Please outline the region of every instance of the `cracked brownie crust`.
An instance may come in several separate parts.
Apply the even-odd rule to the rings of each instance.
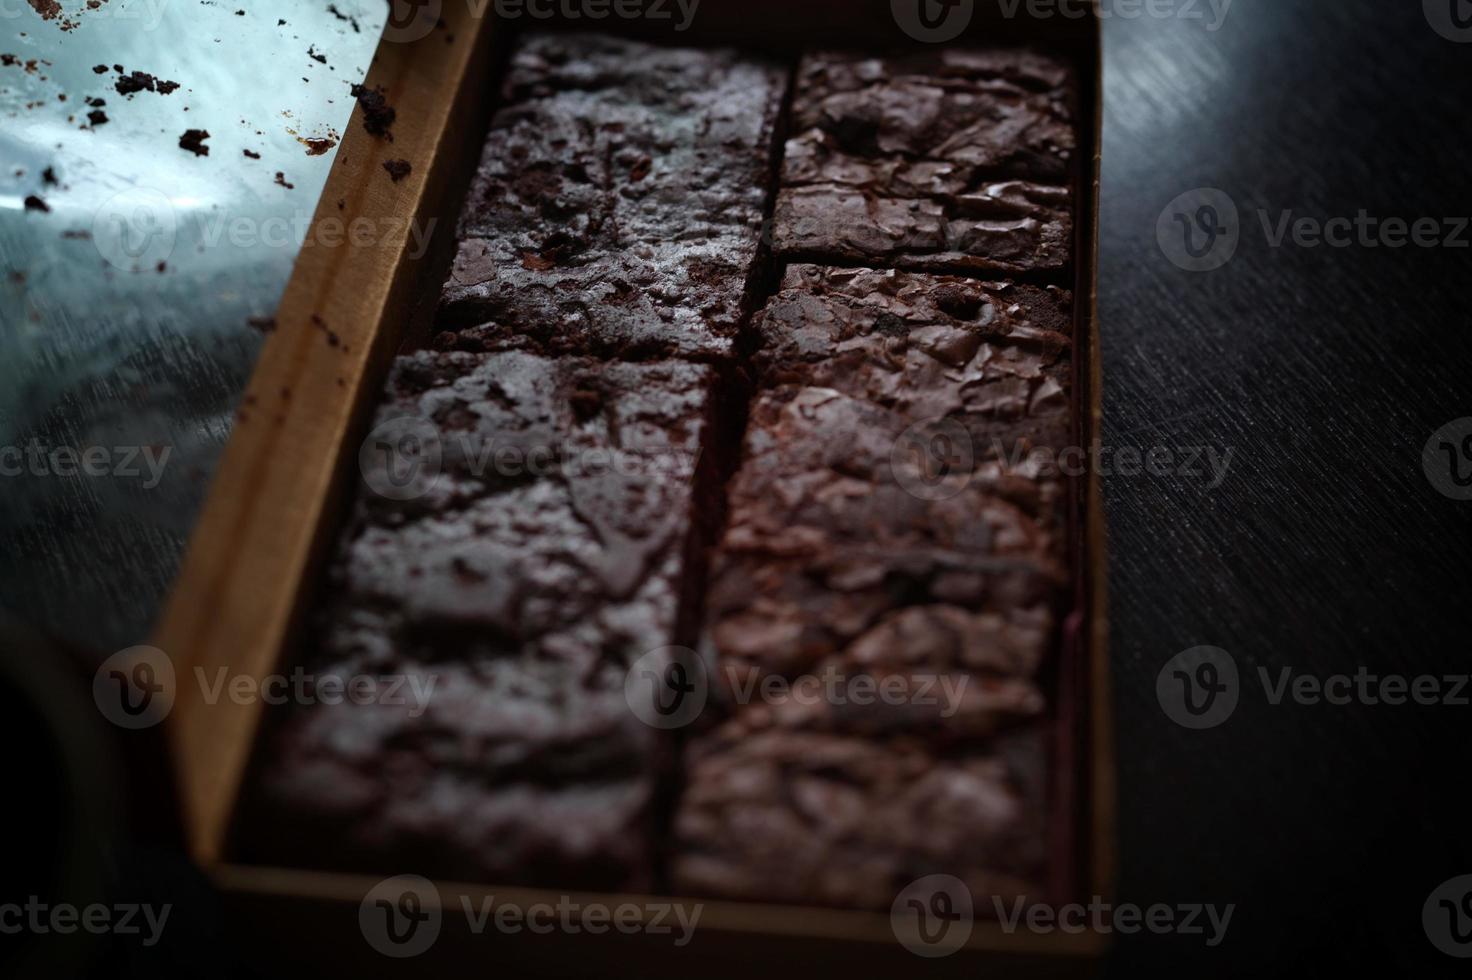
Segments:
[[[775,129],[788,76],[782,66],[726,50],[669,48],[595,35],[538,35],[526,40],[515,58],[462,219],[458,252],[442,301],[443,346],[475,350],[523,346],[551,353],[631,357],[670,355],[707,359],[728,357],[742,318],[751,308],[750,289],[769,192]]]
[[[876,58],[823,51],[802,59],[774,226],[777,254],[797,260],[830,261],[943,271],[1060,274],[1069,267],[1073,231],[1071,186],[1076,168],[1076,85],[1070,67],[1048,56],[1031,51],[961,50],[930,54]]]
[[[995,895],[1005,900],[1042,895],[1046,879],[1045,814],[1045,744],[1036,733],[1000,739],[985,750],[958,757],[940,756],[906,740],[868,740],[753,728],[737,718],[701,744],[692,760],[694,771],[674,827],[681,848],[671,871],[677,893],[745,900],[887,910],[904,887],[926,874],[947,873],[962,879],[980,903]]]
[[[830,387],[896,412],[911,423],[952,418],[964,426],[970,438],[969,455],[978,460],[1003,460],[1025,474],[1027,453],[1038,447],[1057,454],[1072,444],[1072,388],[1071,293],[1061,289],[887,270],[845,269],[798,265],[789,267],[781,289],[755,321],[763,343],[755,358],[765,383]]]
[[[753,411],[744,464],[731,488],[729,523],[715,559],[706,612],[706,633],[717,663],[717,686],[727,701],[746,701],[737,692],[769,673],[787,678],[833,670],[852,676],[983,675],[1001,686],[976,690],[965,711],[946,719],[929,710],[780,711],[778,715],[801,724],[848,731],[916,727],[943,739],[975,733],[1040,713],[1041,699],[1033,679],[1051,644],[1055,605],[1066,580],[1060,539],[1039,516],[1047,507],[1034,482],[985,467],[967,477],[961,491],[943,499],[923,500],[904,485],[917,474],[893,448],[904,421],[892,413],[829,389],[785,388],[761,395]]]
[[[379,408],[351,518],[337,546],[302,663],[310,675],[407,677],[407,703],[306,703],[278,712],[263,735],[240,844],[247,860],[519,885],[635,891],[885,911],[914,880],[938,872],[962,878],[987,916],[990,897],[1041,899],[1056,876],[1051,796],[1060,625],[1070,602],[1069,484],[1028,453],[1066,450],[1075,440],[1073,303],[1062,283],[1073,264],[1073,196],[1078,174],[1078,84],[1069,65],[1038,50],[944,49],[876,57],[818,50],[791,67],[727,49],[663,46],[594,33],[529,34],[519,38],[457,231],[457,256],[440,295],[434,350],[398,358]],[[654,649],[699,645],[678,673],[710,671],[709,701],[695,725],[672,734],[641,722],[624,693],[631,666]],[[403,487],[405,438],[430,462]],[[795,76],[790,127],[782,111]]]
[[[331,570],[308,672],[403,676],[433,687],[421,713],[401,704],[315,704],[290,711],[266,745],[258,805],[294,830],[269,842],[307,865],[398,867],[482,880],[618,888],[648,886],[652,865],[650,820],[662,745],[627,707],[623,684],[631,662],[673,641],[692,517],[692,476],[710,419],[710,369],[682,363],[612,364],[509,352],[492,355],[422,353],[399,360],[377,423],[409,417],[430,421],[439,432],[440,473],[419,497],[401,502],[375,494],[381,474],[368,467],[355,516]]]

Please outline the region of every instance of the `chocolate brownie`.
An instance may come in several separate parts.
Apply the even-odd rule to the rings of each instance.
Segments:
[[[879,59],[829,51],[805,56],[796,83],[792,138],[788,141],[774,225],[776,252],[788,258],[839,261],[941,271],[1058,274],[1069,267],[1072,242],[1072,193],[1077,143],[1076,82],[1066,63],[1028,50],[949,50]]]
[[[266,744],[257,804],[276,817],[259,825],[292,828],[269,843],[310,864],[398,869],[495,882],[619,888],[646,887],[651,873],[651,813],[662,749],[654,731],[637,720],[624,699],[624,679],[633,660],[674,642],[695,500],[691,477],[710,424],[712,370],[684,363],[605,364],[586,359],[550,360],[518,351],[486,355],[423,352],[398,361],[363,460],[363,486],[329,578],[308,673],[401,675],[435,687],[420,712],[384,704],[309,705],[287,712]],[[389,479],[407,463],[395,450],[415,444],[420,479]]]
[[[1020,466],[1032,449],[1048,450],[1054,459],[1072,444],[1071,293],[1060,289],[914,273],[795,265],[788,269],[780,291],[755,320],[763,343],[756,357],[766,383],[830,387],[894,411],[911,421],[951,419],[963,426],[970,442],[965,455],[978,460],[1001,460]]]
[[[1039,515],[1048,513],[1056,488],[985,465],[955,474],[939,495],[896,444],[906,421],[892,412],[829,389],[788,387],[763,393],[754,407],[741,468],[730,489],[730,520],[714,561],[706,611],[706,634],[715,656],[718,690],[729,700],[750,703],[740,690],[768,674],[789,678],[823,671],[881,676],[986,676],[1000,682],[990,687],[979,683],[965,711],[944,719],[928,711],[833,712],[808,720],[819,726],[869,730],[914,724],[948,737],[992,729],[1009,717],[1035,716],[1042,707],[1032,681],[1052,642],[1054,608],[1065,580],[1061,539]],[[895,637],[907,637],[905,653],[883,650]]]
[[[989,748],[958,757],[941,756],[905,740],[860,739],[748,727],[740,717],[697,746],[692,758],[691,774],[674,827],[676,854],[670,870],[676,893],[741,900],[834,906],[887,911],[903,889],[922,876],[941,873],[957,876],[976,898],[978,915],[991,913],[990,898],[1043,900],[1047,883],[1046,747],[1039,733],[1022,733],[998,739]]]
[[[532,35],[518,48],[460,225],[458,254],[441,302],[442,346],[479,350],[523,346],[546,353],[638,357],[662,355],[716,359],[728,356],[742,318],[748,312],[766,203],[770,195],[776,127],[788,74],[777,64],[727,50],[665,47],[600,35]]]

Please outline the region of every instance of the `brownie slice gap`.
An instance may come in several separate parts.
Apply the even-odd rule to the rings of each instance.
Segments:
[[[754,304],[752,291],[770,186],[776,127],[789,77],[784,66],[729,50],[664,47],[597,34],[530,35],[517,50],[476,178],[460,220],[458,253],[441,299],[439,347],[468,350],[523,348],[543,353],[643,359],[671,356],[701,360],[729,360],[742,321]]]
[[[391,427],[406,419],[433,444],[431,475],[409,494],[382,494],[394,454],[367,454],[353,519],[340,543],[304,669],[310,675],[401,675],[429,692],[421,704],[309,704],[280,711],[260,749],[246,848],[255,858],[355,870],[400,871],[498,883],[634,889],[648,887],[653,865],[653,807],[667,746],[629,709],[623,687],[631,663],[674,640],[692,520],[692,477],[710,424],[712,370],[679,362],[619,364],[509,352],[485,355],[424,352],[398,360],[376,423]]]

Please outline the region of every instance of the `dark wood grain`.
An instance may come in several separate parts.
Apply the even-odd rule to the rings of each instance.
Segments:
[[[1229,477],[1214,491],[1191,479],[1112,476],[1104,484],[1112,535],[1113,645],[1118,708],[1124,901],[1237,903],[1225,943],[1210,950],[1201,937],[1121,937],[1111,976],[1318,976],[1366,966],[1386,976],[1429,976],[1466,967],[1432,949],[1421,925],[1421,904],[1442,880],[1472,871],[1466,806],[1458,802],[1472,707],[1271,706],[1255,671],[1310,673],[1466,674],[1472,507],[1436,493],[1421,469],[1421,448],[1441,425],[1472,413],[1467,249],[1271,248],[1256,211],[1316,216],[1447,217],[1471,214],[1463,155],[1472,138],[1465,97],[1472,52],[1433,33],[1419,3],[1236,0],[1219,31],[1176,18],[1107,22],[1101,290],[1107,442],[1117,445],[1212,446],[1235,451]],[[1167,719],[1155,696],[1155,676],[1173,654],[1204,643],[1230,650],[1243,674],[1243,698],[1231,720],[1211,731],[1187,731]],[[1156,245],[1156,219],[1174,196],[1197,187],[1220,187],[1239,205],[1243,237],[1234,260],[1215,273],[1185,273]]]

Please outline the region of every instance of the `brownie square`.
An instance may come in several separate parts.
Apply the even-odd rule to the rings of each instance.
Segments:
[[[753,302],[750,292],[771,185],[777,123],[788,75],[781,65],[727,50],[665,47],[601,35],[560,34],[530,36],[518,48],[460,224],[458,254],[443,293],[441,346],[483,350],[522,346],[544,353],[627,357],[676,356],[717,360],[729,356],[734,336]]]
[[[623,695],[632,662],[675,641],[696,492],[691,483],[711,419],[711,369],[678,362],[609,365],[586,359],[548,359],[517,351],[486,355],[423,352],[398,361],[364,454],[359,499],[333,565],[318,623],[318,645],[303,658],[307,673],[393,675],[435,685],[417,711],[405,705],[315,703],[283,712],[266,744],[255,801],[267,817],[247,824],[276,830],[262,849],[308,865],[399,870],[496,882],[616,888],[647,888],[653,867],[650,823],[663,751],[654,731],[636,718]],[[375,450],[381,440],[392,450],[405,426],[417,436],[417,462],[428,476],[412,483],[387,479],[405,460]]]
[[[931,873],[955,875],[971,890],[979,917],[993,916],[992,898],[1006,902],[1047,900],[1046,740],[1036,731],[999,738],[989,749],[955,757],[938,755],[905,740],[875,740],[748,727],[738,718],[692,748],[690,778],[674,823],[676,852],[670,871],[676,893],[749,901],[818,905],[888,911],[905,887]]]
[[[774,224],[776,252],[792,260],[831,261],[942,271],[1058,274],[1069,268],[1073,238],[1072,193],[1077,151],[1077,90],[1071,67],[1046,55],[1028,50],[948,50],[943,52],[880,58],[832,52],[814,52],[803,59],[796,86],[792,137],[788,142]]]
[[[789,267],[781,288],[755,320],[763,344],[755,357],[767,385],[790,384],[832,388],[891,410],[912,423],[933,424],[965,442],[952,448],[968,460],[1001,461],[1024,473],[1033,449],[1049,451],[1041,462],[1055,472],[1062,452],[1073,445],[1071,293],[1055,288],[906,272],[796,265]]]
[[[884,56],[818,50],[803,57],[795,88],[793,128],[805,147],[828,147],[832,155],[798,154],[785,175],[803,183],[829,182],[848,183],[841,168],[879,165],[901,174],[926,174],[925,182],[908,184],[958,195],[976,174],[1066,183],[1073,173],[1077,147],[1077,85],[1073,69],[1065,60],[1028,48],[978,49],[949,48]]]
[[[880,706],[854,711],[844,704],[813,711],[778,710],[792,724],[848,732],[911,729],[942,739],[984,734],[1043,710],[1034,678],[1053,642],[1055,608],[1066,580],[1062,539],[1047,519],[1054,488],[986,466],[955,475],[939,493],[895,446],[905,421],[889,411],[826,388],[783,388],[761,394],[753,410],[742,466],[731,486],[729,523],[715,558],[706,607],[706,634],[720,697],[743,710],[752,703],[749,687],[768,674],[790,679],[809,674],[965,680],[962,699],[945,705]],[[886,649],[903,637],[905,650]]]

